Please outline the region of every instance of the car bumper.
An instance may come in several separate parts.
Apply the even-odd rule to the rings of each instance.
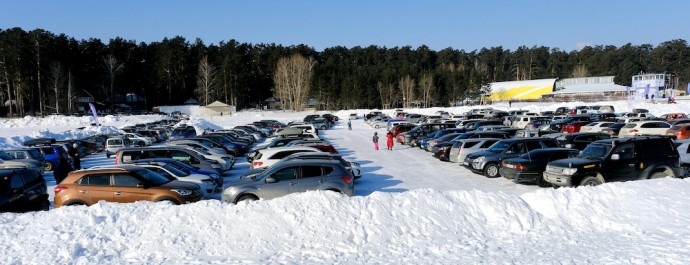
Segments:
[[[480,163],[468,161],[466,160],[467,161],[463,161],[463,166],[472,172],[480,174],[483,173],[483,169],[485,164],[484,162]]]
[[[545,181],[550,183],[554,185],[566,187],[573,187],[572,182],[573,176],[571,175],[566,175],[553,173],[545,172],[543,174]]]
[[[536,182],[536,180],[539,175],[539,173],[535,172],[523,172],[508,168],[502,167],[499,170],[500,175],[507,179],[509,179],[513,180],[517,179],[518,182],[530,182],[528,183]]]

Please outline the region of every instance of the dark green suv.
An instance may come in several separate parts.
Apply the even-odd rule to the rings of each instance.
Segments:
[[[592,186],[614,181],[624,181],[668,177],[682,177],[682,171],[679,164],[679,154],[673,141],[667,137],[635,137],[633,138],[624,138],[601,140],[594,142],[582,151],[578,157],[553,161],[548,164],[543,175],[545,180],[553,185],[570,187],[575,186]]]
[[[24,212],[38,210],[48,210],[50,205],[47,192],[47,186],[43,177],[37,170],[26,168],[0,168],[0,212]]]

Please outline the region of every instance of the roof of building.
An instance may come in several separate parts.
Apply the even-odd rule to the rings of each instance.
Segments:
[[[584,85],[567,85],[564,89],[545,94],[546,95],[574,94],[583,93],[593,93],[614,92],[623,92],[627,91],[626,86],[624,86],[613,84],[590,84]]]

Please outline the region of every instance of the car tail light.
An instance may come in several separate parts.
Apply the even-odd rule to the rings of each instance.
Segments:
[[[352,177],[350,176],[344,176],[342,177],[343,181],[344,181],[348,184],[350,184],[352,181]]]
[[[254,163],[253,161],[253,166],[255,167],[259,167],[263,165],[263,162],[259,161],[255,161]]]
[[[515,169],[520,170],[524,170],[527,168],[523,165],[515,165]]]
[[[500,165],[503,167],[507,167],[507,162],[506,164],[505,162]]]
[[[640,131],[636,129],[635,129],[629,130],[630,133],[636,133]]]
[[[69,189],[65,186],[64,186],[59,185],[54,188],[54,193],[57,194],[62,191],[65,190]]]

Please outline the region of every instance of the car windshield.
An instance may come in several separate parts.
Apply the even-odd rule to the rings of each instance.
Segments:
[[[607,154],[611,151],[612,147],[611,145],[605,144],[591,144],[581,152],[581,154],[577,157],[581,158],[590,159],[594,158],[595,159],[602,159],[607,156]]]
[[[488,149],[486,150],[495,153],[500,153],[507,149],[510,144],[510,143],[502,141],[498,141],[500,142],[497,142]]]
[[[0,159],[5,160],[11,160],[15,159],[15,158],[11,156],[4,152],[0,151]]]
[[[163,167],[174,175],[178,177],[185,177],[190,175],[189,173],[184,171],[177,168],[171,164],[165,164]]]
[[[170,182],[171,181],[167,178],[147,169],[143,169],[135,171],[136,174],[143,178],[152,186],[159,186],[166,183]]]

